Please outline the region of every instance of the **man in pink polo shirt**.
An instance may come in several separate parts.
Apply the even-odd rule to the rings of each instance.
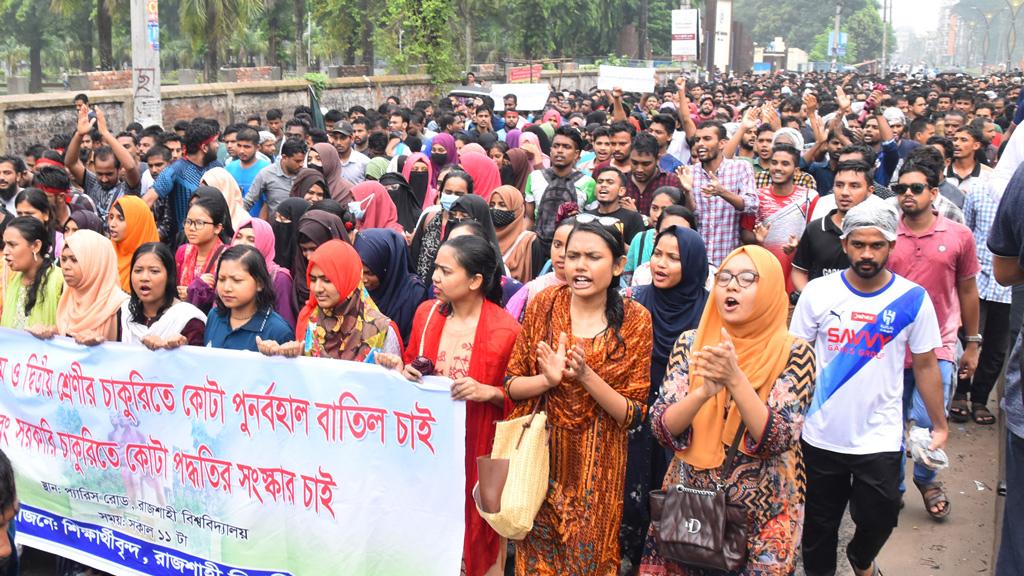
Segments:
[[[981,340],[979,333],[979,298],[975,277],[980,271],[972,230],[940,215],[932,209],[932,203],[939,193],[938,176],[930,166],[911,162],[902,168],[898,183],[890,186],[897,196],[902,213],[895,248],[888,264],[890,270],[924,287],[933,303],[940,328],[943,346],[935,351],[942,374],[945,401],[948,408],[954,382],[953,371],[956,364],[957,331],[962,324],[967,335],[967,347],[960,361],[960,378],[970,378],[977,366]],[[919,464],[914,465],[914,481],[921,493],[927,510],[933,519],[941,521],[950,513],[950,503],[941,483],[936,481],[937,472]],[[915,387],[914,375],[908,362],[904,377],[904,417],[930,429],[931,423],[921,398]]]

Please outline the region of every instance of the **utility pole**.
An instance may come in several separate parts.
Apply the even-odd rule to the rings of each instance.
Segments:
[[[158,0],[131,0],[130,6],[132,50],[132,96],[133,108],[131,116],[135,121],[141,123],[144,127],[163,124],[161,95],[160,40],[158,9]]]
[[[841,15],[842,7],[841,3],[837,2],[834,21],[832,55],[833,55],[832,66],[833,71],[838,70],[838,64],[840,40],[840,35]]]
[[[887,59],[888,39],[888,34],[889,0],[883,0],[882,16],[883,28],[881,67],[881,75],[883,79],[887,76],[888,58]]]

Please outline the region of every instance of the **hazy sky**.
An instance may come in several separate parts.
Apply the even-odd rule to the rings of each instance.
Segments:
[[[939,0],[890,0],[892,7],[893,24],[897,28],[910,27],[919,33],[937,29],[937,7]]]

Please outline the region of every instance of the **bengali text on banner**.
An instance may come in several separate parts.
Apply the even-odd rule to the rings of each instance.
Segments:
[[[0,333],[0,445],[15,467],[21,510],[17,520],[18,542],[73,559],[116,575],[180,574],[213,576],[458,574],[464,527],[465,405],[451,400],[446,380],[430,379],[418,386],[376,366],[325,359],[268,358],[255,353],[189,347],[159,352],[113,343],[87,348],[61,338],[43,342],[25,333],[2,329]]]

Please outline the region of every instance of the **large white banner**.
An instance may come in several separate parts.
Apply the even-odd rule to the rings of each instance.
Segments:
[[[724,71],[730,68],[731,64],[731,48],[732,4],[732,0],[719,0],[716,9],[716,19],[714,27],[714,64],[719,70]]]
[[[655,68],[637,68],[603,65],[599,66],[598,89],[605,90],[611,90],[618,87],[627,92],[653,92],[656,84]]]
[[[325,359],[267,358],[255,353],[189,347],[162,353],[114,343],[86,349],[62,338],[44,342],[22,332],[0,330],[0,446],[14,463],[21,509],[17,522],[17,542],[71,558],[117,575],[187,574],[192,576],[363,575],[458,575],[463,544],[465,419],[464,403],[451,401],[447,381],[438,379],[418,386],[376,366]]]

